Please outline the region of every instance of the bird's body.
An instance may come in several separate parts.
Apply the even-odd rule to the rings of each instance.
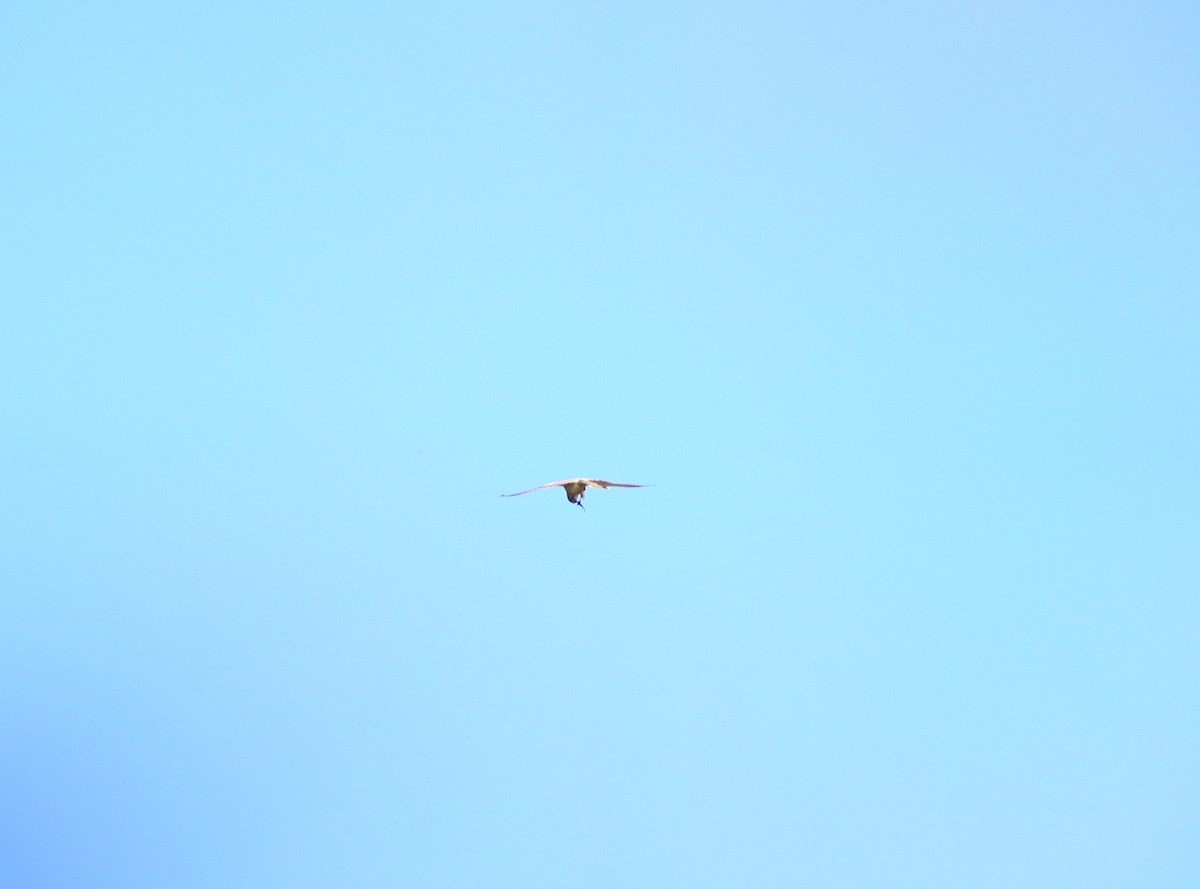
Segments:
[[[648,485],[621,483],[613,482],[601,479],[575,478],[547,483],[530,489],[500,496],[512,497],[555,486],[563,487],[569,502],[584,508],[582,501],[588,487],[604,488],[613,487],[643,487]]]

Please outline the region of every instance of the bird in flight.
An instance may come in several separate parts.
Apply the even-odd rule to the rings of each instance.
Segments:
[[[501,494],[505,497],[512,497],[555,486],[563,487],[567,497],[570,502],[584,508],[582,501],[588,487],[604,488],[613,487],[623,487],[632,488],[649,486],[636,484],[620,483],[599,479],[576,478],[566,480],[551,482],[526,490],[509,494]]]

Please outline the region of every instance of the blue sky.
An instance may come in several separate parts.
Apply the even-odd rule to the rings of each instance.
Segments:
[[[0,481],[0,863],[14,887],[369,887],[1183,887],[1200,875],[1200,483],[1200,357],[1200,17],[1185,3],[515,4],[49,3],[9,11],[1,34],[0,407],[6,420]],[[554,490],[507,501],[496,495],[579,474],[656,486],[592,492],[584,514]]]

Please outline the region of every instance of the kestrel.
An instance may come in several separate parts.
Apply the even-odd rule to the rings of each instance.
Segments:
[[[570,502],[584,508],[582,501],[588,487],[604,488],[613,487],[624,487],[631,488],[649,486],[636,484],[618,483],[600,479],[575,478],[566,480],[551,482],[526,490],[509,494],[504,494],[500,496],[509,497],[518,496],[546,488],[557,486],[563,487],[567,497]]]

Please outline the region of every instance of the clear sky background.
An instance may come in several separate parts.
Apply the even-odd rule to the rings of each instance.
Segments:
[[[1200,881],[1200,12],[1186,2],[1039,3],[32,3],[9,5],[0,28],[0,450],[0,882],[12,887],[1047,887],[1184,887]],[[656,486],[592,492],[582,513],[556,489],[509,500],[497,495],[580,474]]]

